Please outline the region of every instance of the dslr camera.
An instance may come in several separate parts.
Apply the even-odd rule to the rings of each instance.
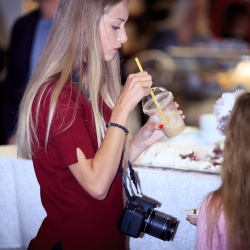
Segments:
[[[160,239],[164,241],[168,241],[173,240],[175,234],[178,226],[179,222],[176,218],[153,209],[161,204],[158,203],[150,198],[143,196],[137,196],[133,195],[127,200],[125,208],[122,215],[119,228],[121,232],[125,234],[133,237],[138,238],[141,232],[143,232]]]

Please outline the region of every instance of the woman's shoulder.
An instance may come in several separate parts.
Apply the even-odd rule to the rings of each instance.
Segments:
[[[39,115],[47,117],[49,113],[50,108],[54,106],[56,111],[54,112],[56,116],[65,116],[65,114],[74,114],[76,110],[83,112],[89,111],[91,108],[89,104],[88,99],[79,91],[78,87],[73,84],[65,83],[57,96],[56,92],[57,80],[48,84],[44,84],[39,90],[37,94],[33,103],[33,110],[35,115],[38,112],[37,107],[39,107]]]
[[[79,90],[76,85],[66,83],[62,88],[58,96],[58,97],[52,95],[55,93],[57,83],[56,81],[45,85],[40,88],[32,107],[33,111],[33,116],[38,118],[38,123],[42,130],[46,130],[47,125],[47,121],[49,118],[51,109],[54,105],[53,117],[51,127],[52,134],[58,132],[58,128],[61,126],[62,130],[70,125],[76,116],[80,117],[84,117],[88,116],[91,112],[91,107],[87,99]]]
[[[78,100],[82,103],[83,102],[88,102],[88,100],[86,96],[80,91],[77,85],[78,84],[73,84],[69,82],[68,82],[64,84],[58,96],[58,102],[70,101],[70,100],[74,102],[77,100]],[[41,93],[42,95],[42,99],[45,101],[51,100],[53,93],[55,93],[58,81],[54,81],[52,83],[46,84],[39,90],[40,94],[38,95],[39,97]]]

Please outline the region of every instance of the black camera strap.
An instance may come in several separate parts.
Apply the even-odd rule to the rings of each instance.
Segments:
[[[132,197],[129,191],[127,186],[126,179],[124,176],[122,167],[120,165],[119,168],[119,172],[121,176],[123,182],[124,190],[125,188],[126,195],[129,201],[133,200],[132,199]],[[130,161],[128,161],[129,169],[130,173],[130,177],[133,182],[134,185],[138,194],[139,194],[138,189],[137,181],[134,170]]]
[[[133,182],[137,192],[137,194],[139,194],[138,190],[137,181],[134,170],[130,161],[128,161],[128,164],[130,172],[130,177]]]
[[[123,184],[127,198],[130,202],[132,199],[132,198],[127,187],[126,179],[125,178],[123,174],[123,171],[120,165],[119,168],[119,172],[121,176],[123,183]]]

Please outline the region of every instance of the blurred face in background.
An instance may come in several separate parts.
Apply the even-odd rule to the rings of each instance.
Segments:
[[[244,38],[248,36],[249,28],[249,23],[250,21],[247,16],[243,15],[238,15],[235,19],[233,23],[232,22],[231,32],[234,37],[240,38]]]

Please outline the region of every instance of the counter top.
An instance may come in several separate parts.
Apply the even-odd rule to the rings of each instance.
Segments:
[[[174,169],[180,171],[186,171],[206,173],[216,174],[220,174],[220,164],[222,160],[222,155],[219,155],[219,158],[215,160],[213,151],[215,148],[217,142],[218,145],[218,140],[223,138],[215,134],[211,133],[210,137],[208,142],[206,133],[204,137],[204,132],[195,127],[186,127],[185,131],[180,135],[174,138],[170,139],[165,137],[160,141],[154,144],[143,152],[134,163],[135,167],[158,169],[164,170],[165,169]]]
[[[131,250],[143,249],[164,250],[162,249],[175,250],[191,250],[195,249],[196,227],[190,224],[186,219],[186,214],[182,213],[187,209],[197,209],[207,194],[219,187],[220,183],[221,183],[219,175],[193,172],[187,172],[170,169],[162,171],[158,169],[140,168],[134,167],[139,180],[139,189],[143,195],[145,195],[161,203],[160,207],[154,209],[175,217],[179,220],[179,225],[175,237],[172,241],[164,241],[147,234],[143,234],[138,238],[129,238],[129,245]]]
[[[17,158],[17,146],[15,145],[1,145],[0,148],[0,157],[6,157]]]

